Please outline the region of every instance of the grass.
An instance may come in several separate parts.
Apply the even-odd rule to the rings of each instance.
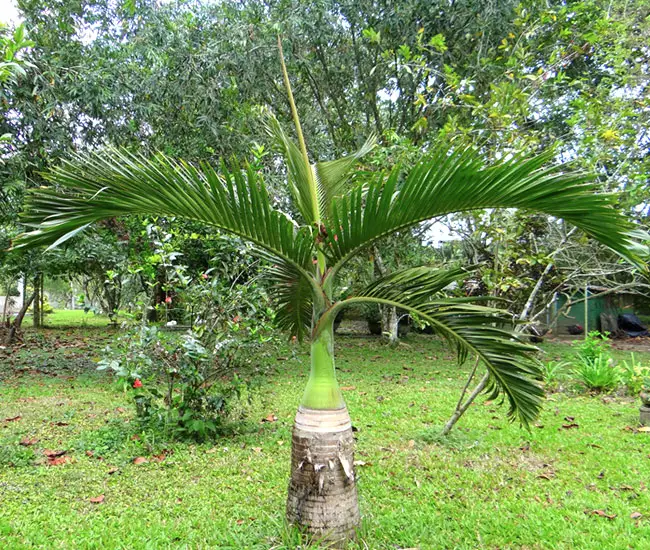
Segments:
[[[55,310],[45,316],[45,325],[50,328],[92,327],[107,327],[110,323],[108,316],[91,312],[86,313],[84,310]]]
[[[630,397],[552,393],[537,424],[528,432],[506,421],[504,407],[481,398],[469,411],[449,438],[442,441],[436,434],[452,410],[470,366],[457,368],[450,353],[435,338],[415,336],[394,351],[376,341],[342,336],[336,341],[339,378],[356,428],[359,489],[364,524],[357,548],[383,549],[486,548],[493,549],[646,548],[650,535],[650,498],[647,487],[650,468],[650,434],[637,432],[638,406]],[[280,350],[239,434],[202,445],[171,443],[138,429],[129,396],[118,390],[108,375],[94,371],[92,360],[111,333],[89,329],[28,333],[28,346],[0,357],[0,540],[3,548],[135,548],[224,548],[242,549],[295,548],[295,536],[283,523],[293,416],[305,384],[308,360],[307,347]],[[572,354],[569,345],[544,345],[549,360],[564,360]],[[49,466],[43,450],[66,450],[67,464]],[[650,353],[635,353],[637,360],[649,361]],[[24,439],[37,439],[32,446],[19,445]],[[134,464],[135,457],[147,457],[148,463]],[[274,413],[278,422],[260,421]],[[104,494],[101,504],[89,500]]]

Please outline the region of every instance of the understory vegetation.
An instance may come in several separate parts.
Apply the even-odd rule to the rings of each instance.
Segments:
[[[104,330],[88,328],[27,334],[28,347],[0,357],[3,393],[0,397],[0,538],[5,548],[141,548],[145,537],[149,547],[298,548],[300,538],[284,524],[283,509],[295,402],[306,377],[307,345],[286,344],[277,349],[269,345],[263,364],[265,376],[242,372],[242,382],[251,385],[251,395],[223,419],[231,431],[201,443],[173,438],[159,426],[138,423],[132,388],[125,389],[117,377],[95,368],[104,347],[114,336]],[[452,409],[471,365],[460,366],[436,337],[411,334],[403,344],[393,349],[374,339],[340,335],[337,347],[340,383],[354,418],[363,526],[356,548],[610,548],[641,548],[650,535],[650,497],[647,486],[649,433],[638,430],[638,399],[617,393],[588,394],[578,380],[561,391],[548,395],[542,415],[529,431],[507,421],[499,403],[478,399],[448,438],[439,437],[440,427]],[[567,343],[542,344],[545,360],[574,362],[576,349]],[[650,352],[617,345],[610,352],[613,360],[649,364]]]
[[[585,390],[596,393],[600,392],[607,393],[615,392],[632,397],[638,396],[640,392],[650,390],[650,365],[643,361],[641,357],[632,352],[628,357],[617,359],[611,351],[611,342],[606,334],[602,334],[597,331],[591,331],[585,339],[573,342],[575,353],[569,360],[549,361],[542,367],[543,378],[547,391],[558,391],[562,389]]]

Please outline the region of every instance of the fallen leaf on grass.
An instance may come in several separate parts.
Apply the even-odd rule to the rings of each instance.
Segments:
[[[112,475],[118,472],[120,470],[116,467],[112,467],[107,471],[108,475]]]
[[[94,456],[94,452],[91,450],[86,450],[85,454],[89,457],[93,457]]]
[[[48,458],[48,465],[52,466],[56,466],[64,464],[70,461],[70,457],[66,456],[57,456],[59,457]]]
[[[22,418],[19,414],[18,416],[7,418],[4,419],[4,422],[12,422],[21,420]]]
[[[606,518],[610,520],[616,518],[616,514],[608,514],[603,510],[594,510],[590,511],[585,511],[586,514],[593,515],[597,515],[597,516]]]
[[[339,388],[341,389],[339,390],[344,391],[351,391],[356,389],[356,386],[344,386]]]
[[[89,501],[94,504],[99,504],[103,502],[105,497],[104,494],[98,495],[100,496],[90,498]]]
[[[631,519],[640,519],[642,516],[643,515],[639,512],[633,512],[630,516]]]
[[[542,479],[549,480],[549,481],[553,479],[554,478],[554,474],[548,473],[543,473],[539,475],[538,474],[537,478]]]
[[[276,422],[277,420],[277,416],[274,414],[270,414],[261,420],[263,422]]]
[[[640,432],[650,432],[650,426],[641,426],[643,427],[639,427],[637,431]]]
[[[19,443],[19,445],[27,447],[27,446],[31,446],[35,444],[39,441],[37,438],[23,438]]]
[[[62,427],[70,425],[66,422],[60,421],[57,422],[53,422],[52,424],[56,426]]]
[[[162,462],[168,455],[169,454],[167,450],[163,450],[162,452],[157,455],[153,455],[150,459],[154,462]]]
[[[575,423],[572,423],[568,424],[563,424],[560,428],[569,430],[567,429],[579,428],[579,424]]]
[[[136,457],[133,461],[133,464],[138,465],[143,464],[148,462],[148,461],[145,457],[139,456],[140,457]]]
[[[370,462],[368,462],[360,460],[356,460],[353,462],[354,466],[359,466],[361,467],[366,466],[370,466],[373,464]]]
[[[59,457],[63,455],[68,451],[64,450],[58,450],[44,449],[43,452],[44,455],[49,458],[54,458]]]

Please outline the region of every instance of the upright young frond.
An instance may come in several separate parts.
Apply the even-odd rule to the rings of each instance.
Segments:
[[[288,185],[293,199],[301,214],[307,223],[315,223],[317,214],[326,220],[331,219],[331,210],[334,198],[343,194],[347,191],[346,186],[352,170],[359,160],[370,152],[376,145],[376,137],[372,134],[358,150],[341,158],[329,161],[317,162],[306,167],[303,156],[298,145],[289,138],[282,128],[278,120],[274,116],[268,115],[266,126],[269,134],[279,147],[284,157],[287,168]],[[309,169],[311,172],[311,177],[315,178],[315,184],[317,189],[318,209],[313,206]]]
[[[311,166],[305,164],[303,156],[298,146],[286,135],[279,122],[274,116],[268,115],[266,126],[269,134],[280,148],[287,168],[287,177],[289,189],[293,200],[300,213],[307,224],[311,224],[316,222],[318,214],[312,201],[312,193],[310,185],[310,175],[308,171],[312,169]]]
[[[347,191],[346,185],[349,180],[350,173],[359,160],[370,152],[376,145],[376,136],[371,135],[362,146],[356,151],[341,158],[329,161],[316,162],[313,167],[316,176],[320,205],[320,210],[324,217],[331,221],[332,207],[334,202],[334,198],[343,194]]]

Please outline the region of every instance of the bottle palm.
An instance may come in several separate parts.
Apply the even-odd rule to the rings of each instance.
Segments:
[[[469,354],[479,356],[490,373],[489,393],[506,397],[510,416],[528,425],[537,415],[541,405],[540,369],[532,353],[536,350],[512,334],[509,314],[465,299],[444,297],[442,290],[450,284],[469,275],[466,271],[424,267],[402,270],[375,281],[357,295],[335,302],[336,276],[347,262],[383,237],[445,214],[483,208],[524,208],[567,220],[631,261],[642,265],[641,248],[635,243],[632,225],[616,210],[616,195],[600,193],[587,175],[566,172],[562,166],[553,165],[551,152],[530,158],[514,157],[487,166],[478,153],[470,149],[452,151],[442,148],[424,158],[405,175],[397,169],[375,175],[373,180],[352,186],[348,177],[357,159],[375,145],[372,138],[356,153],[335,161],[310,163],[290,93],[299,142],[292,141],[273,117],[267,126],[282,148],[287,164],[289,189],[299,215],[297,220],[276,208],[258,174],[236,164],[214,167],[207,163],[195,165],[160,154],[150,157],[115,149],[75,156],[47,175],[53,186],[36,190],[29,196],[23,222],[33,230],[22,235],[15,246],[57,245],[100,219],[133,214],[152,214],[196,220],[253,242],[259,254],[271,262],[270,275],[275,281],[278,325],[300,339],[309,334],[311,342],[311,371],[294,426],[291,474],[287,512],[289,520],[306,528],[309,532],[337,540],[351,535],[360,522],[353,464],[353,440],[348,412],[336,381],[333,348],[333,320],[343,307],[365,302],[395,306],[418,315],[457,350],[461,360]]]

